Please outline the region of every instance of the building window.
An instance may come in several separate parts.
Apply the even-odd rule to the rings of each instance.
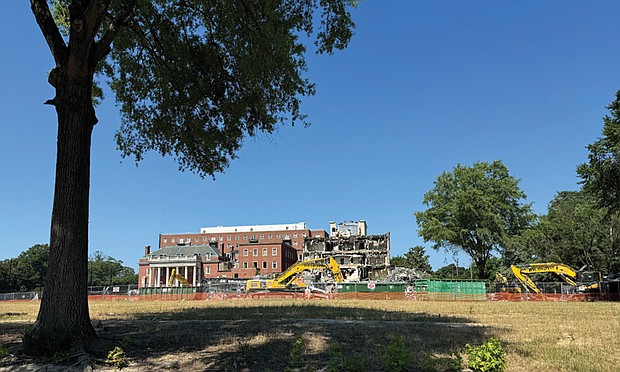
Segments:
[[[256,261],[253,262],[253,267],[256,268],[258,268],[258,262]]]
[[[277,234],[276,236],[278,239],[281,238],[281,234]]]
[[[261,240],[264,239],[264,234],[260,234],[260,238]]]
[[[294,246],[298,246],[298,241],[294,241],[293,244]]]
[[[205,270],[206,274],[210,274],[210,266],[207,266]]]
[[[195,237],[195,242],[199,242],[199,237]]]
[[[222,241],[223,241],[223,236],[219,236],[219,240]]]
[[[273,237],[273,235],[272,234],[268,234],[268,239],[272,239]]]
[[[253,250],[253,256],[258,256],[258,249],[256,248],[254,249]]]
[[[248,262],[244,262],[243,264],[243,268],[246,269],[248,268]]]
[[[263,269],[267,269],[267,262],[265,261],[262,262],[262,267]]]
[[[295,238],[299,237],[298,236],[298,233],[294,233],[293,236]]]
[[[206,242],[207,241],[207,237],[205,235],[203,238],[203,242]]]
[[[273,269],[277,269],[277,261],[272,261],[272,267]]]
[[[239,236],[237,234],[235,237],[235,240],[239,241],[237,240],[239,240]]]
[[[262,256],[266,256],[268,255],[268,251],[267,248],[263,248],[262,251]]]
[[[164,238],[163,241],[165,243],[167,243],[167,238]]]
[[[248,256],[248,249],[244,249],[243,255],[246,256]]]
[[[247,235],[243,235],[243,240],[247,240]]]
[[[277,254],[277,248],[273,247],[275,248],[272,248],[272,256],[276,256]]]
[[[306,233],[302,233],[302,237],[306,238],[304,237],[306,237]]]
[[[173,243],[175,243],[175,238],[172,238],[171,241]]]

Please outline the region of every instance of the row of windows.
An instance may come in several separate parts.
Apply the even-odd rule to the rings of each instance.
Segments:
[[[179,238],[178,241],[180,243],[191,243],[191,237],[184,238]],[[259,237],[261,240],[265,239],[265,235],[260,233]],[[256,240],[256,234],[249,237],[250,240]],[[194,239],[195,243],[201,241],[197,235]],[[208,237],[203,235],[203,242],[208,242]],[[231,241],[233,236],[229,235],[226,238],[227,241]],[[276,239],[280,239],[282,238],[281,234],[276,234]],[[219,237],[219,241],[224,241],[224,236],[220,235]],[[177,242],[176,238],[171,238],[171,243],[175,243]],[[240,236],[236,235],[234,240],[239,241],[240,240]],[[243,235],[243,240],[248,240],[248,236],[249,235]],[[268,234],[268,239],[273,239],[273,234]],[[293,236],[294,238],[298,238],[298,233],[294,233]],[[302,237],[306,238],[306,232],[302,233]],[[168,238],[164,238],[164,243],[168,243]],[[284,238],[288,238],[288,235],[285,235]]]
[[[276,247],[272,248],[271,253],[272,256],[277,256],[278,252]],[[268,248],[262,248],[262,256],[267,256],[268,254]],[[253,250],[252,248],[252,256],[258,256],[258,248],[254,248]],[[247,257],[249,254],[249,249],[244,249],[243,253],[244,254],[242,255]]]
[[[267,269],[268,262],[266,261],[262,261],[262,269]],[[272,261],[272,269],[277,269],[277,261]],[[244,269],[248,269],[249,267],[249,263],[244,261],[243,266]],[[255,261],[252,263],[252,267],[254,268],[258,268],[258,263],[259,262]]]

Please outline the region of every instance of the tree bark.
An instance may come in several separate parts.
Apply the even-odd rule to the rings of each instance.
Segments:
[[[38,317],[32,329],[24,335],[24,347],[30,354],[49,355],[57,351],[72,348],[85,348],[96,336],[90,321],[87,292],[88,258],[88,229],[90,173],[90,153],[92,129],[97,121],[91,99],[92,85],[92,74],[88,77],[71,77],[63,68],[55,68],[50,75],[50,83],[56,87],[56,97],[48,103],[55,105],[58,116],[58,130],[55,186],[51,226],[49,268]]]

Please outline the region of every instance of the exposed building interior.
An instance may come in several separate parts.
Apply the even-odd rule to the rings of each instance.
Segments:
[[[303,255],[304,260],[308,259],[333,257],[340,266],[346,282],[351,282],[369,280],[375,280],[387,276],[390,263],[390,234],[366,235],[367,230],[365,221],[347,221],[337,225],[335,222],[330,222],[330,237],[309,237],[304,240]]]

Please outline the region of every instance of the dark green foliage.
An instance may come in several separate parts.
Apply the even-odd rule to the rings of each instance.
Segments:
[[[137,284],[138,277],[133,268],[123,266],[123,261],[114,258],[106,255],[99,251],[97,251],[89,258],[88,269],[89,272],[88,285],[92,286],[133,284]]]
[[[407,348],[403,338],[399,335],[395,335],[384,348],[383,351],[382,359],[384,371],[389,372],[400,372],[407,371],[411,368],[413,357],[411,350]]]
[[[202,1],[194,0],[180,3],[175,1],[138,2],[126,28],[117,35],[105,69],[121,109],[122,125],[115,138],[123,156],[133,156],[138,162],[149,149],[175,157],[181,170],[193,170],[201,176],[211,176],[224,170],[241,146],[245,136],[253,136],[260,132],[272,133],[279,123],[305,123],[305,116],[300,111],[301,97],[314,94],[315,86],[303,76],[307,68],[305,58],[306,47],[300,40],[300,33],[312,34],[316,7],[321,10],[321,25],[317,35],[317,52],[326,53],[347,47],[354,26],[347,8],[356,2],[349,0],[329,0],[318,3],[309,0],[267,1]]]
[[[302,366],[302,359],[304,350],[303,349],[304,345],[302,337],[296,337],[292,345],[290,350],[288,362],[285,371],[294,371]]]
[[[479,346],[474,346],[466,345],[466,352],[468,357],[467,366],[475,372],[502,372],[507,370],[507,363],[505,357],[505,353],[499,340],[492,338],[489,341]]]
[[[607,208],[599,207],[595,195],[582,191],[564,191],[558,193],[554,199],[550,202],[547,215],[541,216],[537,224],[526,231],[506,250],[504,260],[508,264],[512,264],[536,262],[562,262],[576,269],[585,265],[590,268],[606,272],[616,272],[620,270],[620,215],[616,212],[609,213]]]
[[[429,255],[426,254],[424,247],[420,246],[416,246],[410,248],[407,253],[402,256],[398,256],[391,258],[391,265],[396,266],[405,267],[415,269],[423,273],[429,274],[432,273],[432,268],[429,262]]]
[[[529,204],[523,204],[522,200],[527,196],[518,186],[519,181],[510,175],[507,169],[501,161],[495,161],[491,163],[479,162],[470,167],[458,164],[451,172],[445,172],[438,176],[434,184],[434,188],[424,194],[424,204],[429,208],[425,211],[415,213],[420,235],[427,241],[433,241],[435,249],[442,248],[456,252],[461,250],[471,257],[477,268],[477,277],[483,279],[489,276],[485,266],[493,251],[499,251],[524,229],[529,226],[534,217]]]
[[[0,287],[4,291],[10,292],[21,291],[30,291],[38,288],[43,287],[48,266],[49,254],[49,246],[46,244],[38,244],[29,248],[17,257],[1,261],[0,264]]]
[[[343,353],[342,346],[338,343],[331,343],[329,347],[329,363],[328,370],[331,372],[364,372],[368,370],[366,357],[363,355],[355,353],[353,355]]]
[[[610,114],[604,117],[604,125],[601,138],[586,147],[589,149],[588,162],[578,166],[577,171],[582,180],[584,190],[595,195],[600,205],[608,208],[612,211],[620,211],[620,90],[616,94],[616,98],[608,107]]]
[[[440,268],[433,273],[433,277],[439,279],[471,279],[471,270],[468,268],[460,266],[457,267],[455,264],[450,264]]]

